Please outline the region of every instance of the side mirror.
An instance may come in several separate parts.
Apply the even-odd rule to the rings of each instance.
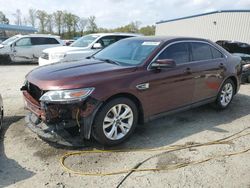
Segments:
[[[176,62],[172,59],[159,59],[155,61],[151,66],[152,68],[159,69],[168,68],[172,68],[176,67]]]
[[[95,43],[92,48],[95,49],[100,49],[104,47],[100,44],[102,43]]]

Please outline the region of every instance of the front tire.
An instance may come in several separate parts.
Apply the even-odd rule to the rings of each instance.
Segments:
[[[216,102],[216,107],[219,109],[226,109],[230,104],[234,96],[236,87],[234,83],[231,79],[227,79],[223,84],[218,94]]]
[[[134,102],[127,98],[121,97],[112,100],[105,104],[104,105],[97,114],[96,117],[94,121],[93,130],[93,135],[94,137],[100,144],[109,146],[116,145],[124,141],[131,135],[135,128],[137,124],[138,118],[138,111]]]

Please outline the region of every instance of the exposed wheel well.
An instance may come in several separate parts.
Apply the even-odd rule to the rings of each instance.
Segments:
[[[231,79],[233,82],[235,86],[235,89],[234,94],[236,94],[238,89],[238,84],[237,79],[233,76],[231,76],[227,79]]]
[[[143,124],[144,122],[144,114],[141,102],[140,101],[137,97],[131,94],[127,93],[120,93],[115,95],[114,95],[107,99],[104,103],[105,104],[110,101],[114,99],[119,97],[123,97],[128,98],[133,101],[138,108],[138,113],[139,117],[138,118],[138,122],[139,124]]]

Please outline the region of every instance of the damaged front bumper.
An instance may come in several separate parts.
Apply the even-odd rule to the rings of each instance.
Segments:
[[[83,138],[82,140],[79,135],[76,135],[72,136],[69,132],[64,129],[57,129],[56,126],[52,125],[46,124],[39,119],[35,114],[31,113],[29,113],[26,117],[25,119],[27,124],[27,126],[30,130],[38,135],[38,136],[47,141],[55,143],[62,145],[69,146],[84,146]]]
[[[66,104],[60,104],[40,103],[31,96],[28,91],[22,90],[23,94],[25,103],[25,107],[30,111],[26,118],[27,125],[30,129],[41,137],[45,140],[63,145],[70,146],[79,146],[83,145],[83,139],[90,139],[92,126],[95,115],[100,107],[102,102],[95,99],[89,97],[85,100],[78,103]]]

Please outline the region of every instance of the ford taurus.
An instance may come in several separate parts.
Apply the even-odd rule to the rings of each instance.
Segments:
[[[85,60],[69,63],[60,63],[35,69],[28,74],[24,85],[21,89],[24,97],[27,109],[31,112],[27,118],[28,126],[41,137],[54,142],[63,143],[69,143],[74,136],[70,130],[74,128],[80,132],[79,140],[94,138],[103,145],[113,145],[118,144],[125,140],[131,135],[137,124],[160,117],[169,113],[188,109],[208,103],[215,103],[218,109],[226,109],[239,89],[241,73],[240,58],[233,56],[218,45],[208,40],[194,38],[176,37],[134,37],[125,39],[113,44]]]

